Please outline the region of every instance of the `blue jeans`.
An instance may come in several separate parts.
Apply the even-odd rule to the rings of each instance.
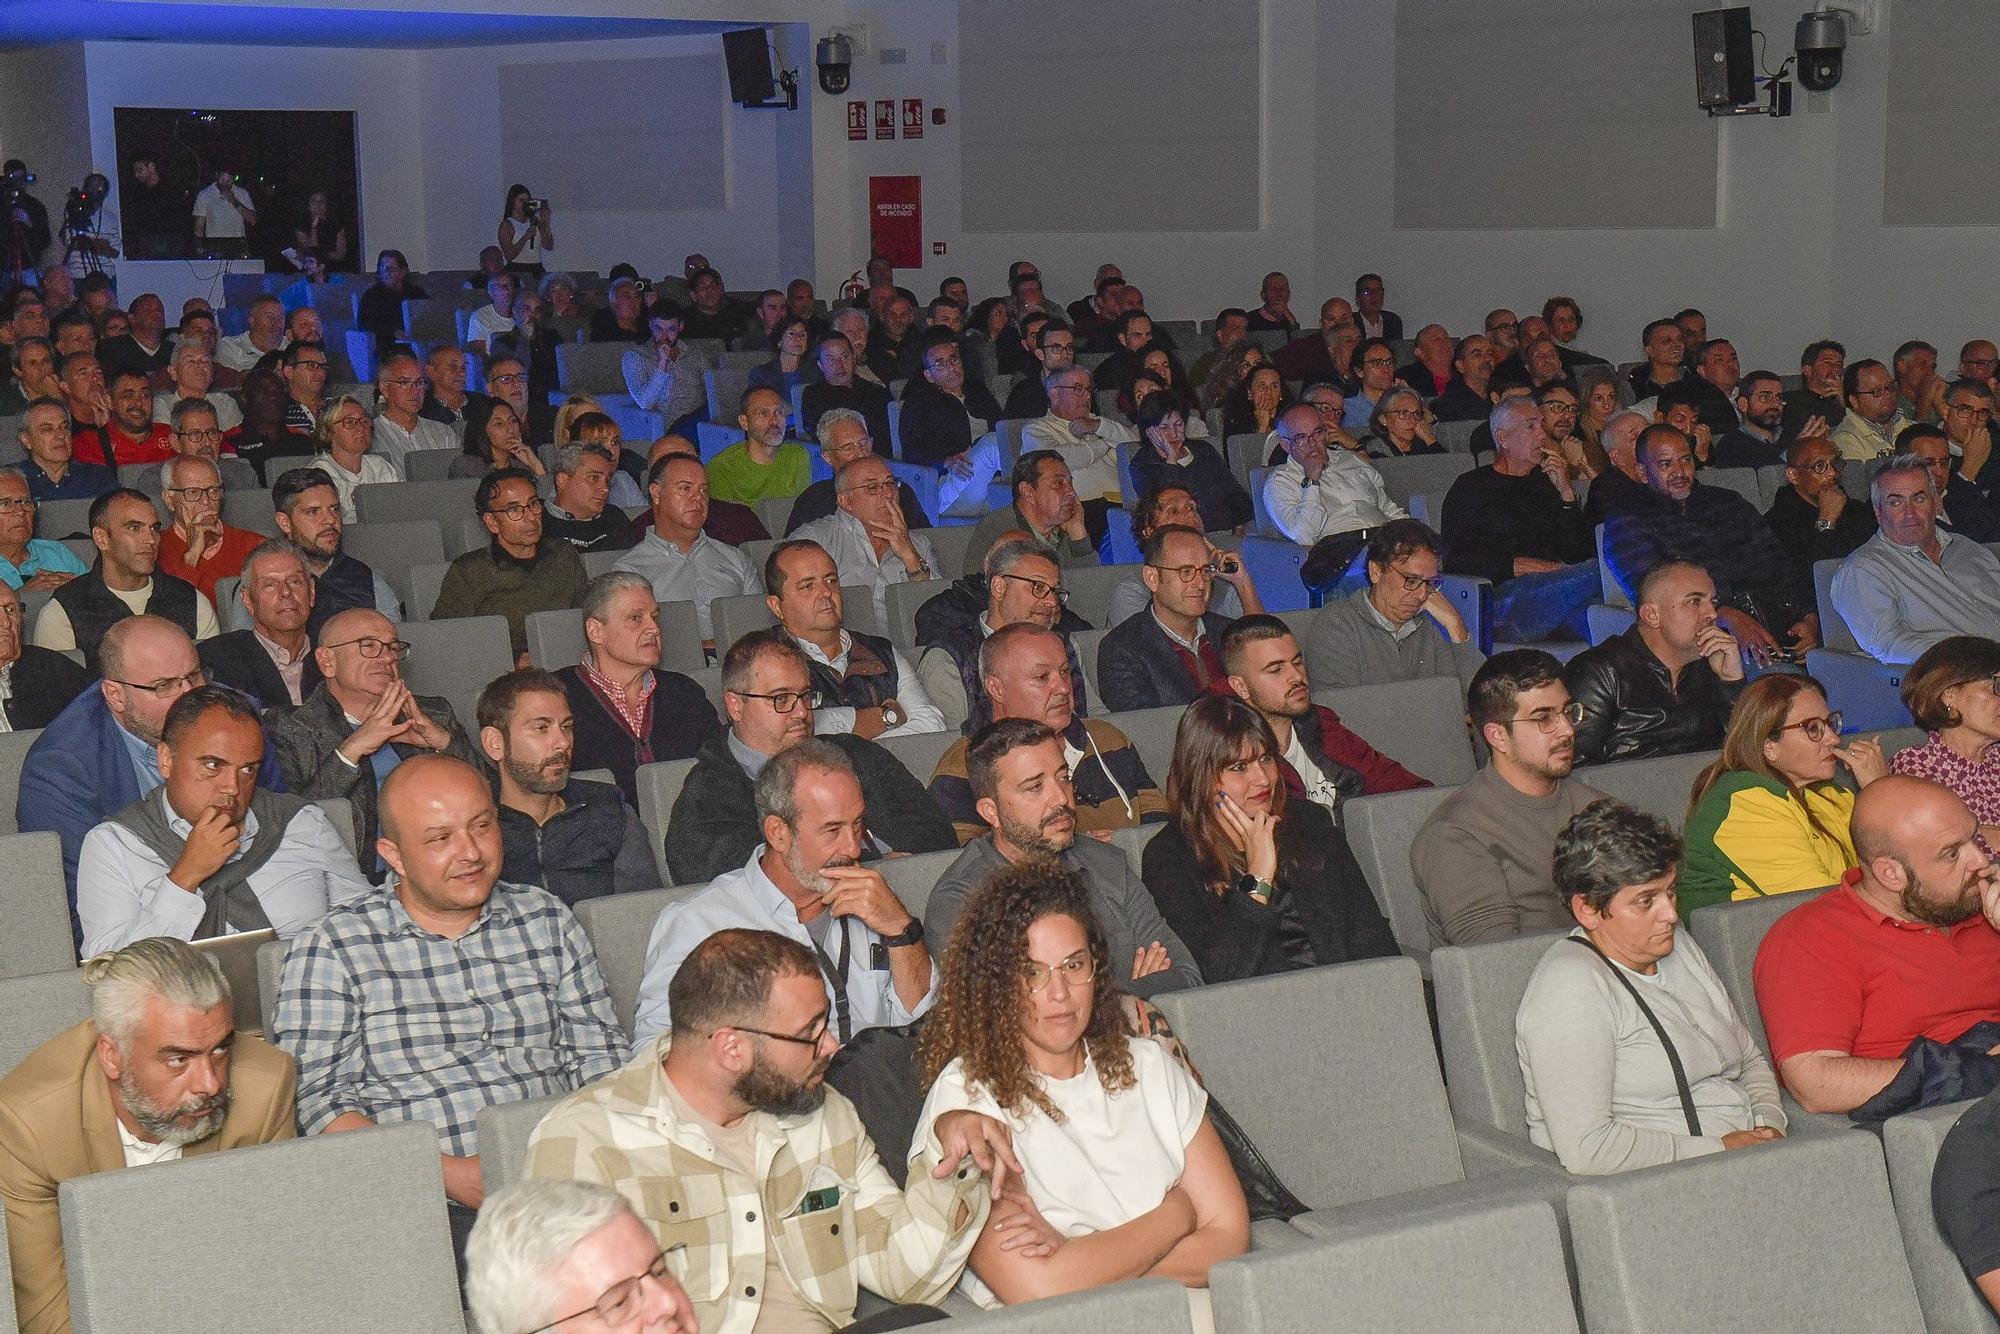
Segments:
[[[1566,638],[1588,640],[1585,610],[1601,593],[1601,580],[1595,560],[1568,565],[1554,571],[1518,576],[1495,587],[1493,594],[1494,642],[1531,643],[1545,641],[1566,630]]]

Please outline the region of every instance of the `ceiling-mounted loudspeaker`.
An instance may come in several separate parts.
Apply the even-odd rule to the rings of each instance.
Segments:
[[[1698,106],[1709,110],[1749,104],[1756,95],[1752,46],[1751,11],[1747,6],[1698,12],[1692,15],[1695,56]]]

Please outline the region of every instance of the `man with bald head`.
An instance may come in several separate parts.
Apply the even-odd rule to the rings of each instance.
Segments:
[[[1388,494],[1383,478],[1364,458],[1345,449],[1329,450],[1330,430],[1316,406],[1298,403],[1278,418],[1276,433],[1288,459],[1268,472],[1264,483],[1266,505],[1274,523],[1292,542],[1314,549],[1307,563],[1330,583],[1338,580],[1378,526],[1409,516]]]
[[[890,584],[933,581],[939,574],[939,563],[927,534],[909,529],[899,504],[898,483],[887,462],[869,453],[845,463],[835,478],[837,512],[799,527],[794,539],[815,542],[835,561],[840,585],[871,587],[879,625],[888,625],[886,598]]]
[[[371,853],[377,833],[379,791],[404,761],[438,751],[472,763],[477,753],[445,698],[415,696],[402,679],[401,662],[409,649],[387,617],[370,609],[349,609],[328,619],[321,629],[314,658],[323,679],[298,709],[271,722],[271,740],[290,791],[309,798],[340,797],[350,801],[356,846],[363,869],[378,883],[384,871],[384,862]]]
[[[1893,775],[1869,783],[1854,803],[1851,828],[1858,861],[1838,886],[1778,919],[1759,948],[1753,978],[1774,1064],[1794,1097],[1811,1112],[1849,1112],[1881,1093],[1903,1068],[1905,1049],[1919,1036],[1950,1044],[1977,1023],[2000,1020],[2000,874],[1965,803],[1949,789],[1923,779]]]
[[[1453,368],[1454,343],[1447,330],[1440,324],[1425,325],[1415,336],[1413,361],[1397,370],[1397,378],[1427,399],[1443,394],[1450,384]]]
[[[1343,380],[1344,376],[1333,354],[1341,331],[1354,332],[1354,315],[1352,306],[1345,298],[1333,297],[1324,302],[1320,308],[1318,328],[1313,332],[1294,339],[1276,351],[1273,360],[1284,379],[1306,382]]]
[[[461,1255],[482,1198],[476,1121],[485,1106],[568,1092],[617,1068],[627,1048],[593,950],[571,911],[547,890],[499,880],[504,857],[496,800],[484,776],[462,757],[418,754],[398,768],[381,790],[382,831],[370,847],[393,872],[392,882],[334,909],[290,945],[269,1027],[272,1039],[298,1061],[298,1119],[305,1134],[361,1130],[384,1122],[425,1121],[437,1128],[454,1242]]]

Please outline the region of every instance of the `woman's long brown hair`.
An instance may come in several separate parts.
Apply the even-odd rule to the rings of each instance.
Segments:
[[[1206,696],[1188,707],[1179,724],[1165,793],[1169,816],[1189,844],[1206,883],[1214,892],[1225,892],[1245,865],[1244,855],[1234,845],[1217,812],[1215,796],[1220,775],[1228,765],[1266,751],[1275,758],[1280,752],[1273,732],[1262,714],[1234,696]],[[1281,780],[1272,791],[1272,814],[1282,822],[1287,792]]]

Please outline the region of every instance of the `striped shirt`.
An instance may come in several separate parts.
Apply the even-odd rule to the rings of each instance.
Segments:
[[[488,1105],[565,1093],[617,1068],[627,1046],[591,945],[570,910],[544,889],[499,882],[474,925],[456,940],[433,934],[415,923],[390,885],[338,907],[293,942],[285,959],[270,1036],[299,1063],[299,1124],[306,1133],[317,1133],[347,1111],[380,1121],[431,1121],[449,1154],[476,1153],[476,1117]]]

